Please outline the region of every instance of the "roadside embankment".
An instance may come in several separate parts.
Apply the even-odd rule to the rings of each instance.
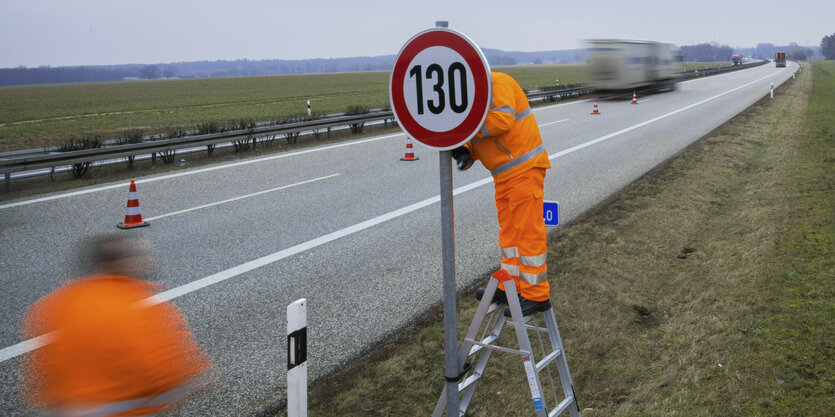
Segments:
[[[549,273],[556,316],[559,323],[579,404],[584,416],[714,416],[718,415],[823,416],[835,414],[835,252],[835,62],[815,62],[767,97],[677,156],[549,237]],[[374,351],[317,384],[310,392],[310,416],[430,416],[443,384],[443,328],[439,308]],[[474,416],[514,416],[533,415],[523,368],[516,357],[498,353],[493,356],[467,413]],[[470,292],[459,295],[458,332],[464,332],[477,305]]]

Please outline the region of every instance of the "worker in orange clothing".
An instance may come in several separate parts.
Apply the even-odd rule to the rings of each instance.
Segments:
[[[26,339],[45,335],[44,345],[24,358],[23,397],[30,406],[45,409],[53,416],[128,416],[147,415],[173,409],[202,384],[203,377],[211,365],[191,333],[184,317],[174,305],[155,298],[157,286],[140,279],[151,267],[150,245],[143,241],[115,235],[96,237],[90,249],[97,268],[93,275],[69,281],[34,304],[24,317],[23,334]]]
[[[495,197],[499,227],[499,242],[503,256],[501,265],[514,279],[524,315],[550,308],[550,288],[547,278],[547,238],[543,215],[543,189],[546,170],[551,168],[548,156],[543,145],[540,133],[525,93],[512,77],[504,73],[492,72],[493,103],[484,124],[474,138],[465,145],[451,151],[460,170],[466,170],[478,159],[492,173],[495,185]],[[503,282],[500,285],[493,302],[506,302]],[[484,289],[477,290],[476,297],[481,299]]]

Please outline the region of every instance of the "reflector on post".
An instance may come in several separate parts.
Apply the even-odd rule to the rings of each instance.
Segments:
[[[306,299],[301,299],[287,306],[287,403],[288,417],[302,417],[307,416],[307,328]]]

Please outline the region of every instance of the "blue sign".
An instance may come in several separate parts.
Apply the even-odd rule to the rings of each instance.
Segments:
[[[555,201],[544,201],[543,212],[543,216],[546,226],[555,226],[559,225],[559,203]]]
[[[534,405],[537,412],[543,412],[544,410],[543,404],[541,400],[542,399],[538,397],[533,399]]]

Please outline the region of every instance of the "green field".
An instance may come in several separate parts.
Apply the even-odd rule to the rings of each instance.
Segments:
[[[388,107],[388,71],[211,79],[142,81],[0,87],[0,152],[59,144],[65,135],[97,132],[115,138],[121,131],[131,128],[142,128],[154,134],[172,125],[192,127],[201,122],[249,118],[257,120],[278,120],[307,114],[306,102],[310,99],[312,111],[316,114],[342,113],[350,105],[378,108]],[[582,81],[581,67],[556,65],[499,67],[494,69],[510,73],[527,89],[553,84],[559,78],[562,85]]]
[[[97,133],[107,138],[117,138],[127,129],[140,128],[147,134],[163,132],[169,126],[191,128],[202,122],[219,122],[247,118],[259,121],[284,119],[306,115],[308,99],[315,115],[344,112],[351,104],[375,109],[388,107],[388,71],[208,79],[137,81],[0,87],[0,152],[57,145],[70,135]],[[562,86],[588,80],[584,65],[519,65],[493,67],[494,70],[510,73],[526,90],[554,86],[557,78]],[[684,69],[710,68],[728,63],[685,63]]]
[[[563,64],[556,64],[554,65],[531,65],[501,66],[492,68],[495,70],[507,73],[514,77],[522,87],[529,90],[553,86],[558,78],[561,86],[589,81],[585,65]]]
[[[355,73],[212,79],[147,81],[24,86],[0,88],[0,151],[38,147],[56,143],[63,135],[90,132],[98,132],[115,138],[121,130],[134,127],[158,131],[170,125],[189,127],[201,122],[248,118],[259,120],[280,119],[306,114],[306,101],[310,99],[312,109],[318,114],[342,112],[350,105],[373,107],[384,107],[387,103],[387,72],[363,72]]]

